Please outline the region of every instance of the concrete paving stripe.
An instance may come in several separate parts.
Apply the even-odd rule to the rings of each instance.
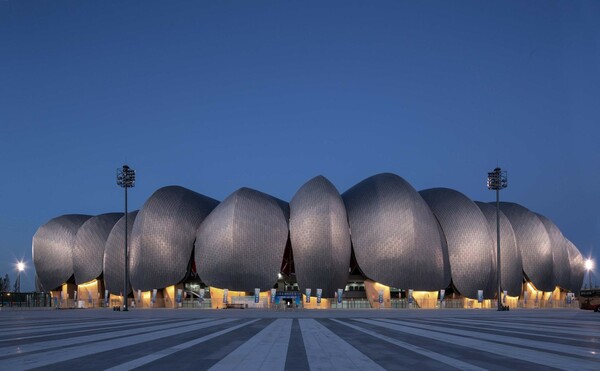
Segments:
[[[300,326],[308,359],[309,366],[311,370],[330,370],[334,369],[355,370],[385,370],[368,357],[351,345],[339,337],[324,326],[313,319],[299,319]]]
[[[165,324],[161,324],[157,321],[155,326],[145,326],[138,328],[87,335],[70,337],[61,339],[43,341],[32,343],[0,347],[0,358],[5,358],[12,355],[21,355],[25,353],[38,352],[61,347],[66,347],[78,345],[85,343],[95,342],[119,337],[135,335],[167,329],[174,329],[201,323],[208,321],[207,319],[180,322],[176,324],[171,323]]]
[[[129,370],[140,367],[175,353],[189,348],[230,332],[231,332],[260,320],[259,319],[255,319],[214,333],[180,344],[146,356],[124,363],[108,369],[105,371],[118,371]]]
[[[487,325],[500,328],[527,329],[533,330],[537,332],[541,330],[544,331],[579,336],[600,336],[599,329],[600,331],[600,326],[597,322],[593,326],[583,329],[572,328],[565,324],[561,324],[556,326],[552,326],[536,324],[526,323],[519,324],[502,322],[502,323],[487,321],[462,319],[460,323],[469,323],[479,325]],[[589,329],[595,327],[597,329]]]
[[[263,369],[278,370],[284,369],[292,325],[292,319],[277,319],[262,330],[257,334],[210,368],[210,370],[259,370]]]
[[[485,370],[485,369],[444,355],[439,353],[428,350],[424,348],[407,343],[378,333],[358,326],[335,319],[330,319],[333,321],[356,330],[405,349],[437,361],[462,370]]]
[[[142,321],[135,321],[121,320],[117,321],[107,320],[106,321],[94,319],[91,319],[86,321],[79,321],[66,324],[56,325],[45,325],[27,326],[17,327],[13,329],[9,329],[3,330],[0,337],[4,338],[9,336],[26,334],[37,333],[47,331],[59,331],[65,329],[71,329],[74,327],[83,328],[98,327],[104,324],[126,323],[137,322],[144,322]]]
[[[600,338],[600,334],[598,329],[595,334],[596,336],[591,339],[582,337],[582,334],[574,333],[570,332],[566,333],[554,330],[547,330],[549,333],[562,334],[564,335],[549,335],[546,333],[541,333],[539,329],[534,326],[504,326],[490,323],[472,324],[462,324],[463,320],[459,325],[456,321],[442,320],[428,320],[426,321],[421,321],[418,323],[434,323],[438,325],[451,326],[447,328],[458,328],[475,329],[479,331],[484,330],[509,334],[534,336],[542,338],[566,340],[567,341],[587,342],[597,344],[598,340],[595,338]],[[520,330],[532,330],[530,331],[518,331]]]
[[[472,338],[466,338],[462,336],[447,334],[437,331],[433,331],[406,326],[402,324],[395,324],[384,321],[378,321],[366,319],[354,319],[357,321],[409,334],[428,338],[456,345],[478,350],[503,356],[517,359],[550,367],[567,370],[571,370],[575,368],[584,369],[598,369],[600,363],[579,358],[553,354],[553,353],[538,351],[518,346],[513,346]]]
[[[4,339],[0,339],[0,343],[10,342],[55,336],[63,336],[80,333],[92,332],[100,330],[104,331],[109,330],[122,328],[125,326],[129,327],[134,326],[144,326],[148,323],[157,323],[153,320],[146,320],[144,321],[135,321],[120,323],[106,323],[112,326],[101,325],[89,326],[72,326],[69,328],[62,329],[62,331],[57,330],[51,331],[45,331],[39,335],[21,336]],[[41,333],[39,331],[32,333]]]
[[[492,334],[478,331],[462,330],[455,328],[449,328],[445,326],[436,326],[421,324],[414,322],[404,322],[395,320],[383,319],[380,321],[385,322],[399,324],[416,328],[452,334],[495,342],[502,342],[507,344],[518,345],[531,348],[534,348],[546,351],[551,351],[572,354],[581,357],[588,357],[596,360],[600,360],[600,355],[594,355],[592,352],[596,350],[595,348],[588,348],[564,344],[515,337],[496,334]]]
[[[201,323],[193,325],[188,325],[182,328],[178,328],[152,332],[127,337],[123,337],[64,349],[59,348],[48,351],[25,355],[25,357],[16,357],[1,361],[2,365],[5,369],[29,369],[46,366],[56,363],[121,348],[176,335],[191,331],[195,331],[225,323],[235,321],[235,319],[223,319],[205,323]]]

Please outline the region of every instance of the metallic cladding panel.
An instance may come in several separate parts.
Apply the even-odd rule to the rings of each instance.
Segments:
[[[559,229],[551,220],[544,216],[539,214],[536,214],[544,225],[551,241],[553,261],[553,271],[554,281],[556,285],[566,289],[568,289],[570,282],[570,272],[571,270],[567,244],[566,240]]]
[[[33,262],[41,285],[47,290],[53,290],[69,280],[73,273],[73,246],[78,229],[92,216],[84,215],[72,214],[57,217],[52,219],[40,227],[33,236],[32,249]]]
[[[524,273],[537,289],[547,292],[554,290],[555,286],[553,271],[553,267],[552,248],[549,236],[543,223],[535,214],[519,204],[507,202],[500,202],[501,211],[507,216],[514,230],[518,248],[522,256],[523,268]]]
[[[454,285],[461,294],[470,298],[477,298],[477,290],[484,290],[484,298],[493,298],[496,293],[496,260],[495,251],[487,220],[478,206],[471,200],[463,194],[455,190],[444,188],[435,188],[424,190],[419,192],[431,209],[438,220],[445,235],[449,254],[451,274]]]
[[[139,211],[133,225],[130,249],[130,282],[134,289],[145,291],[164,288],[178,283],[185,278],[192,254],[197,229],[204,219],[217,205],[218,201],[208,197],[179,186],[170,186],[161,188],[152,194]]]
[[[570,263],[570,281],[569,290],[573,292],[578,295],[581,288],[582,287],[585,274],[585,262],[583,256],[577,248],[572,242],[565,238],[566,241]]]
[[[111,230],[106,242],[103,263],[103,267],[105,287],[111,294],[118,295],[122,294],[124,283],[124,271],[125,259],[124,248],[125,218],[123,215]],[[138,211],[128,213],[127,227],[128,245],[128,249],[131,250],[131,235],[133,227]],[[128,294],[131,290],[131,286],[128,281]]]
[[[345,192],[342,196],[347,211],[355,257],[363,273],[369,278],[386,285],[398,288],[430,291],[446,288],[450,282],[447,250],[442,241],[439,227],[435,217],[419,193],[404,179],[392,173],[382,173],[365,179]]]
[[[502,274],[501,281],[503,290],[507,290],[509,296],[518,296],[521,294],[523,281],[523,269],[521,256],[517,246],[515,234],[508,218],[500,210],[500,216],[501,268]],[[493,243],[493,249],[496,254],[497,243],[496,220],[496,209],[495,205],[475,201],[477,205],[481,210],[488,222],[489,228]]]
[[[238,291],[253,292],[255,287],[264,290],[271,289],[276,281],[282,262],[289,233],[288,224],[289,206],[284,202],[261,192],[246,188],[241,188],[233,193],[214,209],[201,225],[196,234],[195,255],[198,273],[203,282],[210,286]]]
[[[351,243],[349,229],[345,207],[342,199],[334,185],[322,176],[317,176],[306,183],[297,191],[290,203],[290,236],[296,276],[300,291],[304,292],[306,288],[322,288],[324,297],[333,298],[337,289],[346,287],[349,270],[351,255]]]
[[[88,219],[79,229],[76,235],[73,247],[73,266],[75,281],[78,285],[99,278],[103,271],[103,266],[104,252],[106,241],[111,231],[115,224],[121,217],[124,213],[106,213]]]

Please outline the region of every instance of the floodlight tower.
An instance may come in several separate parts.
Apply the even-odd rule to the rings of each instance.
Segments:
[[[506,171],[502,171],[501,168],[497,167],[492,172],[488,172],[487,184],[488,190],[496,190],[496,210],[497,244],[497,301],[498,311],[504,310],[501,299],[501,271],[500,226],[500,207],[499,205],[500,199],[499,195],[501,190],[507,187],[507,175]]]
[[[125,219],[125,241],[124,245],[125,267],[124,266],[125,273],[124,278],[123,301],[123,311],[128,311],[127,298],[128,290],[128,250],[127,235],[128,213],[128,194],[127,189],[135,186],[135,170],[131,169],[128,165],[123,165],[122,168],[117,168],[117,184],[125,189],[125,211],[124,215]]]
[[[22,273],[25,269],[25,265],[24,262],[20,261],[16,263],[17,273],[17,277],[16,279],[14,288],[16,293],[20,293],[20,283],[21,271]]]

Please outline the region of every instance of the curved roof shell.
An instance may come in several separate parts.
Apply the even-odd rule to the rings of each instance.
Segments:
[[[570,286],[570,270],[571,272],[567,243],[564,237],[559,229],[551,220],[544,216],[539,214],[536,214],[540,220],[541,220],[545,227],[550,239],[552,249],[553,263],[553,277],[555,285],[559,286],[566,289]]]
[[[115,224],[121,217],[124,213],[106,213],[89,218],[79,229],[76,235],[73,247],[73,266],[75,281],[78,285],[95,279],[101,276],[103,271],[103,263],[106,240]]]
[[[32,253],[34,265],[41,285],[47,290],[53,290],[69,280],[73,274],[73,247],[78,229],[92,216],[87,215],[71,214],[57,217],[52,219],[38,229],[33,237],[32,248]]]
[[[185,188],[177,186],[169,186],[161,188],[152,194],[139,211],[134,222],[131,238],[130,253],[130,281],[133,288],[145,291],[167,287],[178,283],[186,277],[191,259],[197,229],[204,219],[217,205],[218,201]]]
[[[346,207],[351,233],[351,238],[356,259],[362,271],[367,277],[385,285],[398,288],[430,291],[446,288],[450,282],[450,270],[448,264],[448,254],[441,237],[438,224],[428,205],[414,188],[401,177],[390,173],[382,173],[365,179],[342,194],[342,198]]]
[[[550,238],[541,220],[532,212],[526,208],[518,204],[509,202],[500,202],[501,211],[507,216],[514,230],[518,248],[522,256],[523,268],[524,273],[536,288],[546,292],[554,290],[555,286],[553,271],[553,267],[552,248]]]
[[[306,183],[299,189],[290,202],[290,237],[293,254],[296,277],[301,293],[307,288],[322,288],[323,296],[332,298],[339,287],[343,289],[346,285],[351,256],[351,243],[349,229],[345,207],[342,199],[334,185],[322,176],[317,176]]]
[[[570,281],[569,290],[573,292],[578,295],[581,288],[582,287],[585,274],[585,262],[583,256],[577,248],[572,242],[565,238],[567,246],[570,265]]]
[[[511,224],[505,214],[500,211],[500,221],[501,263],[501,283],[502,289],[508,291],[508,296],[517,296],[521,295],[523,280],[523,270],[522,259],[516,243],[516,238]],[[491,204],[477,201],[475,202],[486,218],[492,239],[494,252],[497,247],[497,236],[496,207]]]
[[[470,298],[477,298],[477,290],[484,290],[484,298],[494,298],[496,291],[496,261],[493,246],[493,242],[490,234],[487,220],[477,205],[465,195],[457,191],[446,188],[434,188],[420,191],[420,194],[430,207],[440,224],[446,239],[450,263],[452,281],[457,290],[463,295]]]
[[[211,286],[233,290],[251,292],[256,288],[263,290],[271,289],[276,281],[282,262],[289,234],[288,226],[289,210],[287,203],[261,192],[247,188],[241,188],[229,196],[211,212],[201,225],[196,234],[195,255],[198,273],[203,282]]]
[[[124,252],[125,236],[125,218],[123,215],[111,230],[106,242],[105,247],[103,263],[103,267],[105,287],[111,294],[118,295],[122,294],[124,283],[124,276],[125,256]],[[127,225],[127,229],[128,249],[130,249],[131,239],[131,235],[133,227],[138,211],[128,212]],[[131,292],[131,286],[129,281],[128,284],[127,293]]]

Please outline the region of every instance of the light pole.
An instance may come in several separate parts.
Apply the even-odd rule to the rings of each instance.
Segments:
[[[501,267],[500,232],[500,208],[499,204],[500,200],[499,196],[500,190],[507,187],[507,175],[506,171],[502,171],[501,168],[497,167],[492,172],[488,172],[487,184],[488,190],[496,190],[496,216],[497,238],[497,301],[498,311],[502,311],[505,309],[501,301]]]
[[[19,261],[16,266],[17,268],[17,277],[15,283],[15,291],[16,293],[20,293],[20,283],[21,271],[22,273],[25,269],[25,265],[24,262]]]
[[[135,183],[135,171],[128,166],[123,164],[122,168],[117,168],[117,184],[125,189],[125,211],[124,215],[125,219],[125,242],[124,246],[125,268],[124,266],[125,273],[124,277],[123,300],[123,311],[128,311],[127,299],[128,289],[128,251],[127,236],[128,210],[128,205],[127,192],[128,188],[134,187]]]
[[[587,270],[588,274],[588,288],[591,289],[592,289],[592,281],[591,277],[592,271],[594,268],[594,263],[592,259],[587,259],[585,262],[585,269]]]

